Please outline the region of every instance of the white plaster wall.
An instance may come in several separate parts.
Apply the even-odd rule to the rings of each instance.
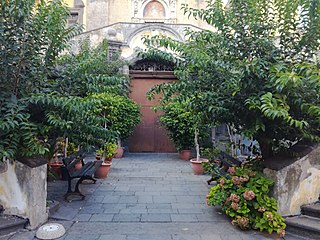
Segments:
[[[277,199],[278,203],[278,211],[282,216],[298,215],[301,211],[300,207],[303,205],[308,204],[315,202],[319,199],[320,191],[320,146],[307,155],[290,165],[278,171],[273,170],[269,169],[265,169],[264,173],[276,182],[273,189],[273,196]]]
[[[23,194],[22,189],[22,188],[19,183],[17,176],[15,172],[16,164],[16,162],[11,162],[8,160],[6,160],[7,167],[7,171],[4,173],[0,174],[0,202],[6,210],[12,212],[12,214],[16,215],[20,215],[24,213],[25,213],[27,207],[26,202],[27,204],[27,199],[25,194]]]
[[[21,163],[14,161],[6,160],[7,167],[7,171],[0,174],[0,203],[5,209],[5,214],[14,215],[29,219],[30,229],[34,229],[48,220],[48,215],[46,207],[47,189],[47,165],[39,166],[41,167],[31,168]]]

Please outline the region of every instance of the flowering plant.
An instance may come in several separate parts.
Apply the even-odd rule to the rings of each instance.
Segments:
[[[250,229],[248,228],[259,229],[260,231],[267,230],[269,233],[276,232],[281,236],[285,235],[285,230],[286,225],[283,218],[277,212],[277,204],[276,200],[268,195],[270,187],[274,184],[271,180],[266,178],[261,172],[255,171],[254,167],[249,164],[238,167],[229,167],[227,176],[219,179],[217,185],[211,188],[211,189],[207,196],[207,203],[210,205],[220,205],[227,215],[231,216],[232,223],[238,226],[242,229]]]

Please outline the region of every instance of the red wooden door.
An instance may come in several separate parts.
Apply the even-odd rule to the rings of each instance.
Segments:
[[[157,152],[161,153],[168,152],[177,152],[172,142],[169,138],[165,129],[161,125],[159,120],[161,115],[160,111],[155,112],[151,107],[158,105],[159,96],[156,97],[156,99],[149,101],[147,98],[146,93],[154,86],[161,83],[173,81],[175,77],[171,74],[166,73],[166,74],[159,72],[146,72],[134,71],[130,71],[132,79],[131,84],[131,89],[130,98],[140,105],[142,117],[142,121],[135,129],[133,135],[129,139],[129,152]],[[141,72],[138,75],[137,72]]]

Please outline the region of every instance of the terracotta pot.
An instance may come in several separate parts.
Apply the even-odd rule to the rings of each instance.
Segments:
[[[104,163],[112,163],[113,157],[109,158],[105,158],[104,160]]]
[[[180,159],[188,161],[186,160],[189,160],[191,157],[191,150],[182,150],[179,154]]]
[[[196,161],[198,160],[195,158],[194,158],[190,160],[191,164],[193,170],[195,175],[200,175],[204,173],[204,167],[203,169],[202,163],[207,162],[209,161],[206,159],[200,159],[200,161]]]
[[[83,163],[79,162],[75,164],[75,168],[76,170],[80,170],[82,168],[82,164]]]
[[[49,162],[48,164],[53,172],[55,172],[59,179],[61,179],[61,174],[62,176],[61,170],[61,166],[63,166],[63,163],[61,162]]]
[[[118,147],[116,150],[116,155],[113,157],[118,158],[122,158],[124,153],[124,147]]]
[[[102,163],[99,168],[95,171],[94,176],[96,178],[101,179],[105,179],[107,176],[109,172],[110,168],[112,164],[113,163]]]

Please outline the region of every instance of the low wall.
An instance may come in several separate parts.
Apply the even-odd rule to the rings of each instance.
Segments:
[[[46,209],[47,187],[47,165],[31,168],[19,162],[15,161],[5,160],[6,167],[6,171],[0,173],[0,203],[5,210],[4,214],[14,215],[29,219],[30,229],[34,229],[48,220],[48,214]]]
[[[278,200],[278,212],[284,216],[296,215],[300,214],[300,207],[305,204],[316,202],[319,198],[320,190],[320,146],[316,146],[313,150],[303,157],[292,163],[278,170],[274,170],[267,168],[263,172],[275,182],[273,190],[273,196]]]

